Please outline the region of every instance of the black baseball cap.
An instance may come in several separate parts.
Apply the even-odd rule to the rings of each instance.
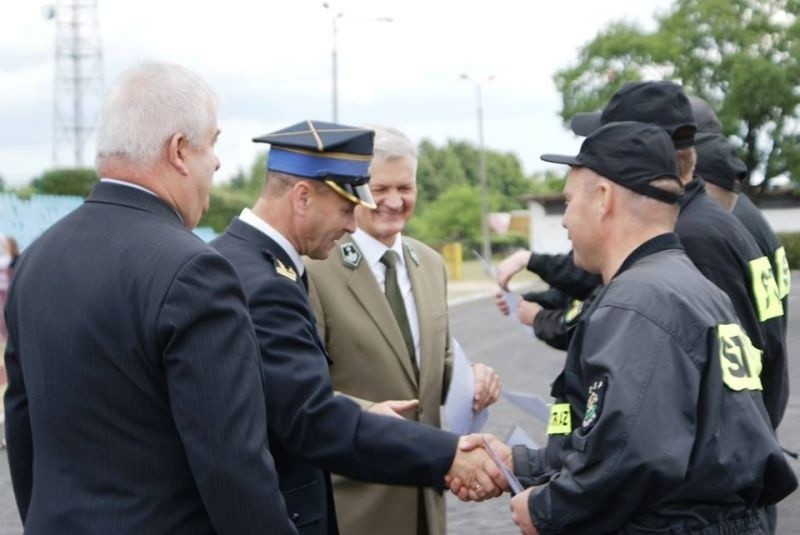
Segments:
[[[721,123],[714,112],[706,101],[696,96],[690,96],[689,98],[697,128],[697,133],[705,133],[722,134],[722,127]]]
[[[724,136],[712,133],[701,133],[696,135],[695,146],[697,154],[697,162],[694,173],[706,181],[712,183],[732,192],[739,192],[741,183],[747,176],[747,168],[743,161],[737,156],[732,146]]]
[[[571,119],[571,128],[576,135],[587,136],[601,126],[614,122],[633,121],[655,124],[665,129],[672,139],[676,149],[692,147],[697,128],[689,99],[678,84],[667,81],[640,81],[626,83],[615,92],[602,112],[578,113]]]
[[[542,154],[541,159],[548,162],[565,164],[575,167],[586,167],[606,178],[637,193],[667,203],[674,204],[680,200],[680,196],[651,185],[652,180],[666,178],[673,179],[680,184],[677,167],[675,148],[670,137],[663,128],[652,124],[628,121],[610,123],[601,127],[592,133],[585,139],[577,156]]]

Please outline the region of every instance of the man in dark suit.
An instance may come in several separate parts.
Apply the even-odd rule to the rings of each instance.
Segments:
[[[364,412],[354,401],[333,393],[324,346],[319,337],[309,299],[301,254],[318,259],[325,258],[343,233],[355,231],[354,209],[357,204],[375,208],[367,183],[374,135],[373,131],[327,123],[307,121],[254,140],[272,144],[267,166],[267,178],[262,193],[252,209],[246,209],[212,245],[231,261],[241,278],[260,345],[267,403],[269,440],[289,514],[302,534],[338,534],[329,474],[335,472],[359,480],[389,484],[435,487],[441,492],[446,474],[465,479],[481,499],[501,492],[494,482],[501,476],[483,450],[474,450],[475,457],[457,449],[458,436],[434,428],[399,418]]]
[[[198,534],[295,533],[278,490],[273,461],[267,448],[265,403],[254,332],[235,271],[226,260],[190,232],[207,208],[212,175],[220,165],[213,148],[217,136],[216,97],[202,78],[176,65],[146,64],[127,72],[106,100],[98,127],[97,168],[101,178],[84,205],[57,223],[28,248],[18,266],[7,309],[10,337],[5,356],[10,383],[5,398],[8,453],[15,495],[26,534]]]

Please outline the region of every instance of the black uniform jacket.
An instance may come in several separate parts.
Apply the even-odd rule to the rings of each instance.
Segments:
[[[550,286],[564,292],[575,299],[584,300],[602,283],[600,276],[585,271],[574,264],[572,251],[566,254],[532,254],[527,265],[528,270],[538,275]]]
[[[533,322],[533,329],[535,336],[555,349],[566,350],[574,327],[580,319],[581,313],[585,307],[589,306],[593,297],[599,290],[599,285],[585,301],[573,299],[563,291],[553,288],[542,291],[533,291],[522,294],[522,299],[539,304],[543,308],[537,314]]]
[[[696,178],[686,186],[676,230],[689,258],[705,276],[725,292],[731,300],[743,328],[754,344],[764,351],[762,375],[765,405],[775,429],[781,421],[788,401],[789,383],[783,323],[783,308],[768,259],[762,255],[753,238],[737,219],[706,194],[703,180]]]
[[[788,402],[789,386],[787,355],[785,338],[786,320],[784,316],[786,299],[789,292],[791,278],[784,252],[780,249],[766,257],[760,252],[758,245],[739,221],[706,195],[703,180],[697,177],[686,186],[676,230],[688,256],[701,272],[729,296],[744,328],[753,343],[765,352],[762,373],[765,405],[775,429],[780,422]],[[527,268],[540,275],[548,284],[580,299],[586,298],[598,281],[575,265],[571,255],[539,255],[533,254]],[[768,278],[763,268],[765,259],[769,265],[779,265]],[[541,321],[553,318],[546,316]],[[782,297],[784,302],[777,306]]]
[[[729,299],[698,272],[681,249],[675,234],[666,234],[650,240],[633,252],[580,321],[568,352],[564,371],[554,385],[555,402],[568,404],[569,417],[564,434],[550,436],[545,455],[528,449],[529,464],[515,451],[515,471],[522,476],[551,472],[534,483],[549,482],[530,495],[529,508],[540,534],[658,533],[687,532],[727,522],[741,522],[757,527],[760,507],[777,501],[795,489],[798,483],[778,444],[758,390],[758,352],[752,348],[738,324]]]
[[[788,309],[788,296],[791,285],[791,274],[784,247],[761,211],[746,194],[740,193],[732,213],[737,218],[753,237],[763,255],[769,259],[773,269],[773,273],[782,299],[784,314],[784,339]]]
[[[182,226],[178,214],[154,195],[126,186],[102,182],[96,185],[86,203],[54,225],[26,250],[16,271],[7,310],[10,335],[5,357],[9,380],[5,401],[8,454],[15,494],[27,534],[171,535],[295,533],[278,490],[277,477],[267,447],[264,400],[255,335],[235,271],[225,259]]]
[[[262,358],[262,377],[265,385],[270,445],[290,517],[303,534],[329,534],[338,533],[328,472],[335,472],[362,481],[443,488],[444,477],[452,463],[458,440],[456,435],[414,422],[364,412],[351,400],[333,393],[328,368],[327,356],[318,334],[303,279],[297,274],[290,258],[277,243],[258,230],[236,218],[212,245],[231,261],[240,276],[255,326]]]
[[[538,338],[554,348],[565,350],[568,346],[571,334],[581,315],[582,311],[590,302],[602,283],[600,276],[585,271],[574,264],[572,251],[567,254],[532,254],[527,265],[528,270],[540,276],[551,288],[545,292],[541,292],[544,302],[539,299],[535,292],[522,295],[525,300],[539,302],[546,310],[538,312],[533,325],[534,333]],[[560,306],[547,306],[551,302],[560,295],[566,296],[566,302]]]

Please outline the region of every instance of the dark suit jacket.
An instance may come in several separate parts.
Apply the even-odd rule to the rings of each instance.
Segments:
[[[333,506],[328,471],[365,481],[442,488],[444,476],[452,463],[457,443],[456,435],[413,422],[364,412],[351,400],[333,394],[324,347],[319,338],[304,283],[299,276],[293,278],[281,266],[294,268],[291,260],[276,242],[249,225],[235,218],[226,231],[212,243],[234,265],[240,276],[247,298],[260,346],[267,403],[270,448],[274,456],[280,484],[290,516],[303,534],[338,534]]]
[[[226,260],[183,227],[175,212],[155,196],[124,186],[100,182],[85,204],[57,223],[26,250],[16,272],[7,309],[10,337],[5,357],[9,380],[5,401],[9,461],[15,494],[27,534],[195,534],[294,533],[279,493],[272,459],[267,448],[263,386],[260,379],[255,338],[235,272]]]

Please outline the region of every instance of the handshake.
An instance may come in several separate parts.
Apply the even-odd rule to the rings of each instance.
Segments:
[[[445,484],[461,501],[479,501],[498,496],[505,491],[512,490],[516,495],[509,501],[512,520],[520,529],[521,535],[540,535],[534,524],[528,505],[529,498],[536,486],[523,490],[512,474],[512,449],[492,435],[473,434],[461,437],[453,463],[445,479]],[[503,472],[509,474],[508,479]]]
[[[499,466],[495,463],[495,458],[506,467],[510,473],[512,466],[511,448],[492,435],[473,434],[462,436],[459,441],[457,451],[449,471],[445,478],[445,486],[462,501],[480,501],[499,496],[504,492],[510,490],[510,483]]]

